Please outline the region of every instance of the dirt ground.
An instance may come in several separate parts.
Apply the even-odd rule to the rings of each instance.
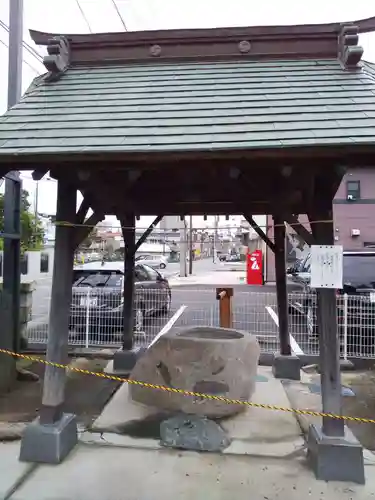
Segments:
[[[375,369],[363,372],[352,372],[342,373],[342,384],[349,387],[355,392],[355,397],[343,397],[343,414],[351,416],[355,416],[363,418],[375,419]],[[366,448],[375,451],[375,424],[348,422],[348,425],[356,437],[362,444]]]
[[[89,427],[93,421],[101,412],[103,408],[112,395],[118,388],[121,383],[93,376],[68,372],[66,388],[65,405],[65,411],[76,414],[80,424]],[[0,395],[0,422],[7,422],[11,423],[20,422],[30,422],[37,416],[41,403],[44,369],[44,365],[36,362],[22,367],[40,376],[40,380],[37,382],[16,381],[12,390],[5,394]],[[85,360],[79,359],[79,367],[88,369],[94,371],[103,371],[103,360]],[[78,363],[78,361],[73,361],[73,363]]]

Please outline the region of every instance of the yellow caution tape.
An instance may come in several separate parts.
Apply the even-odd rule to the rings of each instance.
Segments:
[[[155,384],[120,377],[103,373],[83,369],[68,365],[45,360],[40,358],[24,354],[17,353],[6,349],[0,349],[0,353],[27,360],[40,363],[45,365],[68,370],[86,375],[90,375],[115,381],[140,386],[146,388],[180,394],[185,396],[213,400],[222,402],[226,404],[234,404],[263,409],[287,412],[302,415],[307,415],[319,417],[325,417],[334,419],[365,423],[375,424],[375,419],[369,419],[357,417],[338,415],[328,413],[284,407],[274,405],[250,402],[250,401],[237,400],[215,395],[196,392]]]

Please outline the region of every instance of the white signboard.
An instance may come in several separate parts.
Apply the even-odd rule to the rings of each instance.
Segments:
[[[320,288],[341,289],[343,285],[343,247],[338,245],[331,246],[325,245],[311,245],[311,277],[310,286],[313,288]]]

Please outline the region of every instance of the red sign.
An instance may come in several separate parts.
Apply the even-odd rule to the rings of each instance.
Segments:
[[[263,285],[263,271],[262,252],[261,250],[257,250],[247,254],[247,285]]]

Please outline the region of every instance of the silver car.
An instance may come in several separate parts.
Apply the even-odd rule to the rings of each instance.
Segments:
[[[167,258],[163,256],[159,255],[145,254],[144,255],[140,255],[135,258],[136,262],[150,267],[156,269],[165,269],[167,266]]]

